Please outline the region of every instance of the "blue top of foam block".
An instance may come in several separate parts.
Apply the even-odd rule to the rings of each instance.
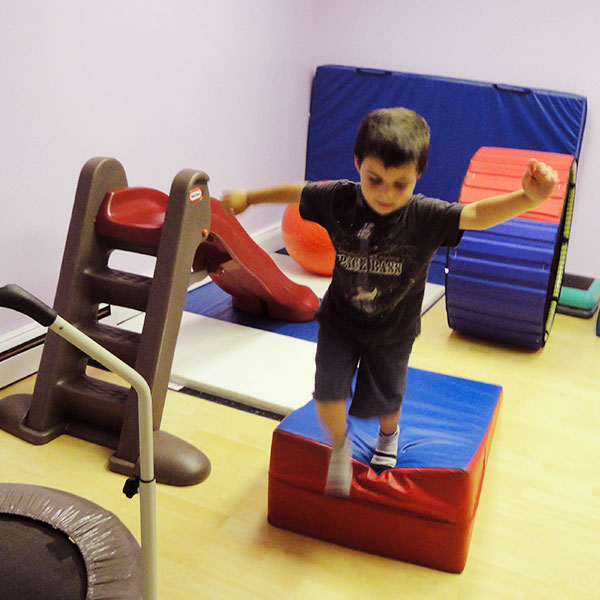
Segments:
[[[479,447],[486,433],[502,391],[500,386],[450,376],[409,367],[406,395],[403,404],[400,425],[400,440],[397,468],[432,468],[464,470]],[[327,444],[327,437],[317,419],[314,401],[288,415],[277,429],[322,443]],[[350,426],[353,436],[353,457],[367,465],[370,461],[375,447],[379,421],[375,419],[361,420],[350,417]]]

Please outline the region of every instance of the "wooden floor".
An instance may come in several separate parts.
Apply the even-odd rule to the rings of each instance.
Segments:
[[[436,305],[424,318],[423,333],[416,344],[410,364],[416,367],[503,385],[503,402],[479,506],[466,570],[459,576],[356,552],[274,528],[266,522],[267,475],[271,435],[275,421],[174,392],[167,399],[162,428],[195,444],[210,456],[214,470],[206,482],[190,488],[159,487],[157,492],[159,539],[159,590],[161,599],[357,599],[387,597],[453,600],[600,599],[600,338],[595,335],[595,321],[558,315],[547,347],[537,353],[500,347],[465,338],[447,329],[443,302]],[[127,500],[120,490],[124,479],[104,468],[111,451],[65,436],[37,448],[0,431],[0,477],[2,481],[33,483],[63,489],[87,498],[116,513],[139,539],[138,500]],[[0,396],[33,388],[32,379],[0,392]]]

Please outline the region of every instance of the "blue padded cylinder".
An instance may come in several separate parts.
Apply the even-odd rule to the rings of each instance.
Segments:
[[[473,335],[531,347],[541,347],[544,342],[545,315],[551,271],[554,259],[558,225],[517,218],[484,231],[466,231],[459,247],[449,250],[446,301],[449,324],[451,328]]]

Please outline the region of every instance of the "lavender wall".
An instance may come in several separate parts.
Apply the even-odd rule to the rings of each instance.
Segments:
[[[226,187],[263,185],[302,177],[311,80],[316,65],[334,63],[526,85],[584,94],[589,99],[589,115],[582,156],[568,270],[600,276],[600,253],[594,251],[600,227],[593,166],[600,163],[600,145],[595,108],[600,97],[600,81],[593,59],[600,53],[600,4],[584,0],[478,1],[472,0],[376,0],[366,3],[361,0],[222,0],[215,2],[196,0],[105,0],[99,3],[86,0],[24,0],[1,6],[0,116],[2,136],[0,174],[2,216],[0,220],[0,283],[15,281],[52,303],[79,169],[90,156],[111,155],[123,162],[131,185],[146,185],[167,191],[176,172],[187,166],[205,170],[211,177],[211,194],[218,196]],[[280,208],[258,207],[241,218],[251,233],[279,221]],[[28,322],[5,309],[0,312],[0,336]]]
[[[303,177],[310,85],[315,59],[304,35],[312,27],[311,4],[270,0],[235,1],[160,0],[46,1],[25,0],[14,3],[3,2],[1,7],[0,66],[0,115],[2,135],[0,173],[1,216],[0,221],[0,285],[15,281],[52,304],[79,170],[91,156],[112,156],[123,162],[130,185],[152,186],[168,192],[173,177],[181,168],[200,168],[211,176],[210,191],[217,197],[225,187],[259,185]],[[271,207],[244,215],[244,223],[251,232],[278,220],[281,210]],[[15,312],[0,310],[0,336],[29,322]]]

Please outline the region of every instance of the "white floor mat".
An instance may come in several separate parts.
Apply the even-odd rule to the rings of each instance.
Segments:
[[[311,399],[313,388],[315,343],[191,313],[185,312],[182,319],[171,375],[171,382],[260,409],[284,415],[298,408]],[[272,258],[283,272],[293,281],[311,287],[318,297],[322,297],[331,279],[309,274],[287,255],[273,254]],[[444,285],[427,284],[423,306],[424,313],[444,295]],[[127,322],[123,327],[140,332],[143,325],[143,315]]]

